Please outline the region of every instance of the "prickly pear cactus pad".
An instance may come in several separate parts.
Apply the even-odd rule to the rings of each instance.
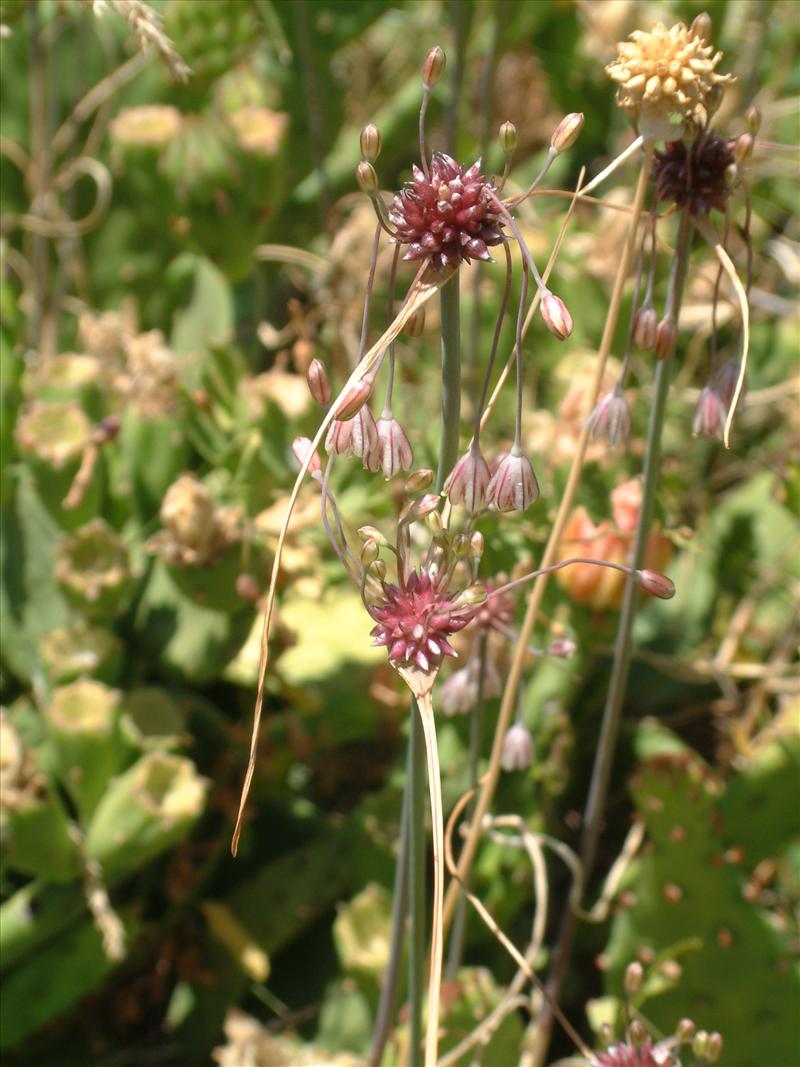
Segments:
[[[723,1034],[736,1067],[791,1064],[797,1051],[791,1024],[800,995],[800,973],[789,930],[778,912],[765,906],[752,892],[751,878],[766,854],[777,860],[798,835],[798,807],[789,800],[796,788],[800,739],[796,736],[766,746],[725,782],[690,750],[645,759],[630,784],[637,811],[648,831],[644,851],[627,876],[606,952],[608,957],[607,990],[619,995],[624,969],[636,957],[647,968],[658,958],[651,975],[652,988],[669,987],[646,1001],[643,1012],[667,1033],[680,1017],[690,1017]],[[664,983],[658,968],[672,957],[680,964],[680,977]],[[744,812],[748,802],[767,816],[762,836]]]

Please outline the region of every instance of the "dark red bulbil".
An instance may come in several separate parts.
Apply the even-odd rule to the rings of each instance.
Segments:
[[[438,668],[444,656],[456,656],[455,651],[449,643],[448,637],[464,628],[472,620],[476,607],[467,605],[455,606],[453,596],[438,587],[434,578],[424,569],[418,573],[413,570],[402,585],[383,584],[384,602],[369,609],[377,624],[371,631],[376,646],[386,646],[390,661],[400,664],[411,663],[426,673]]]
[[[713,208],[723,213],[730,193],[726,172],[728,168],[735,160],[730,142],[716,133],[700,133],[688,152],[684,141],[675,141],[667,144],[665,150],[654,152],[653,175],[659,200],[674,202],[679,208],[688,204],[693,215],[707,215]]]
[[[472,259],[491,260],[488,248],[503,241],[501,215],[491,201],[491,185],[480,172],[480,160],[465,170],[445,153],[434,153],[428,177],[414,165],[412,180],[395,196],[389,212],[389,218],[396,228],[396,242],[409,246],[403,259],[418,260],[430,256],[433,264],[440,271]]]

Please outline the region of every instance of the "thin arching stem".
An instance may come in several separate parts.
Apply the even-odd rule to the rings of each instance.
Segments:
[[[395,342],[393,341],[389,347],[388,354],[388,374],[385,401],[382,417],[388,419],[392,417],[392,403],[395,368]],[[390,271],[388,295],[388,318],[391,322],[394,317],[394,309],[396,278],[400,249],[399,244],[395,248]]]
[[[369,316],[377,262],[381,231],[381,227],[379,224],[376,228],[372,247],[369,273],[365,292],[361,331],[360,335],[357,362],[361,361],[365,351],[368,331]]]
[[[519,304],[516,325],[515,353],[516,357],[516,403],[514,440],[513,449],[516,454],[521,448],[522,408],[522,389],[523,379],[522,356],[522,331],[528,287],[528,275],[527,264],[523,258],[523,269]]]
[[[506,272],[504,288],[499,311],[497,316],[492,343],[484,377],[482,389],[477,409],[473,436],[475,441],[479,439],[482,427],[482,419],[486,404],[492,374],[511,291],[513,268],[511,253],[506,241],[503,245],[506,262]]]
[[[422,168],[426,178],[429,176],[429,169],[427,159],[427,154],[425,134],[425,121],[430,95],[430,87],[426,85],[423,90],[423,95],[419,115],[419,148]]]

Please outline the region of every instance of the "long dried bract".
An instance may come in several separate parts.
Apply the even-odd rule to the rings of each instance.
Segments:
[[[388,347],[397,337],[408,320],[437,292],[451,279],[453,271],[438,272],[429,270],[426,262],[420,269],[409,291],[408,298],[389,327],[360,360],[322,421],[313,440],[295,481],[278,538],[266,602],[260,645],[257,692],[248,763],[242,788],[236,822],[231,845],[232,855],[237,855],[245,809],[254,774],[268,659],[268,644],[277,585],[285,541],[300,489],[314,455],[335,416],[342,398],[382,357]]]

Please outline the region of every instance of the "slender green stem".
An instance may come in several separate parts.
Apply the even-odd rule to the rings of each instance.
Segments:
[[[368,1063],[370,1067],[380,1067],[392,1024],[396,1003],[405,928],[405,921],[408,910],[408,839],[410,792],[406,788],[403,795],[398,852],[393,893],[389,959],[382,981],[380,997]],[[417,714],[413,701],[409,710],[412,717]]]
[[[409,1067],[418,1067],[422,1063],[423,1025],[423,1008],[426,985],[426,955],[425,950],[427,926],[426,891],[426,839],[425,826],[426,788],[426,756],[423,729],[416,701],[412,700],[410,711],[410,735],[408,757],[407,788],[409,795],[408,839],[407,843],[408,861],[410,924],[409,955]]]
[[[440,449],[437,471],[436,487],[439,492],[458,457],[459,445],[461,382],[460,327],[460,303],[459,274],[458,273],[440,290],[441,321],[441,360],[442,372],[441,423]]]
[[[580,854],[586,880],[594,863],[619,729],[622,705],[627,685],[632,645],[632,632],[638,599],[639,585],[630,575],[627,579],[618,627],[611,678],[607,694],[600,735],[585,813]],[[643,471],[642,498],[634,543],[632,566],[640,569],[644,564],[660,477],[661,445],[672,360],[668,357],[657,364],[653,399],[648,426],[647,445]],[[691,226],[688,214],[683,214],[667,300],[667,314],[678,318],[688,259]]]
[[[593,866],[605,811],[608,788],[621,718],[622,705],[627,685],[632,647],[632,631],[638,599],[638,584],[630,576],[626,583],[616,640],[613,665],[584,817],[580,854],[583,882],[586,887]],[[672,361],[671,356],[659,362],[656,370],[653,401],[650,413],[643,473],[642,499],[634,542],[632,566],[639,569],[643,564],[650,532],[660,472],[662,438]],[[672,265],[665,314],[679,315],[689,254],[691,226],[688,214],[684,213],[681,221],[676,252]],[[547,988],[550,999],[557,1003],[572,949],[577,921],[576,911],[569,907],[564,915]],[[546,1051],[548,1026],[544,1025],[541,1045],[537,1047],[538,1063],[543,1062]]]
[[[487,662],[487,633],[482,633],[479,639],[477,655],[479,667],[477,699],[470,716],[469,765],[469,789],[475,789],[477,784],[484,716],[484,696]],[[452,926],[446,976],[448,981],[454,980],[461,962],[466,926],[468,903],[466,896],[462,894],[458,900]],[[464,887],[469,889],[469,881]]]
[[[425,989],[426,897],[425,872],[425,841],[426,756],[420,717],[415,708],[411,716],[411,732],[409,769],[410,811],[409,823],[410,937],[409,971],[410,1031],[410,1052],[409,1067],[417,1067],[421,1053],[422,1025],[422,1010]],[[441,290],[441,352],[442,380],[440,450],[435,487],[440,491],[458,456],[460,420],[460,306],[459,277],[458,273]]]

